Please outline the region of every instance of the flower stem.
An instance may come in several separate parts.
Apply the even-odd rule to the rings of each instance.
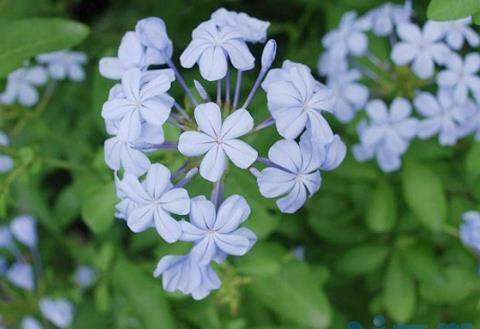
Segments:
[[[247,98],[242,106],[242,108],[246,109],[255,95],[256,91],[260,85],[264,78],[268,70],[262,69],[261,70]]]
[[[268,118],[259,124],[255,127],[254,127],[252,131],[255,132],[257,132],[274,124],[275,124],[275,122],[274,118],[270,117]]]
[[[289,170],[287,169],[282,166],[276,164],[269,159],[264,157],[258,157],[256,161],[267,165],[267,166],[275,168],[286,172],[294,174]]]
[[[229,67],[227,67],[227,71],[225,79],[225,89],[226,87],[225,96],[225,102],[227,107],[231,106],[230,105],[230,90],[231,86],[230,77],[230,71]]]
[[[164,55],[166,62],[169,67],[169,68],[173,70],[176,77],[182,87],[185,91],[187,95],[195,106],[199,105],[193,94],[188,87],[180,72],[172,61],[168,56]]]
[[[194,168],[193,168],[188,171],[183,179],[174,186],[179,187],[177,188],[183,187],[189,182],[193,179],[193,178],[198,172],[198,168],[196,167]]]
[[[175,109],[182,115],[185,119],[190,120],[190,117],[186,111],[175,101],[174,104]]]
[[[216,102],[220,107],[221,103],[221,93],[222,83],[222,79],[218,80],[217,81],[217,95]]]
[[[184,162],[184,163],[177,171],[172,174],[171,178],[172,180],[176,178],[182,174],[183,173],[184,173],[187,167],[190,163],[190,161],[188,160]]]
[[[237,107],[240,94],[240,90],[242,79],[242,75],[243,73],[244,72],[239,70],[237,73],[237,77],[235,91],[233,102],[233,108],[236,109],[236,107]]]
[[[223,201],[223,195],[224,189],[223,182],[223,178],[220,178],[214,185],[214,187],[212,191],[211,198],[212,203],[214,204],[216,209],[218,209],[218,208]]]

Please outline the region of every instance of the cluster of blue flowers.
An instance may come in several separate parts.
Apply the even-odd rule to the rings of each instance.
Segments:
[[[0,226],[0,251],[7,249],[12,257],[0,254],[0,279],[5,278],[9,283],[18,288],[30,292],[35,290],[42,271],[41,259],[39,254],[37,239],[36,221],[31,215],[20,215],[12,220],[9,226]],[[46,296],[39,298],[38,308],[42,316],[57,328],[65,328],[69,326],[72,321],[74,313],[74,306],[70,301],[64,298],[53,298]],[[24,329],[42,329],[44,327],[36,317],[31,314],[26,314],[19,324],[19,328]],[[0,315],[0,329],[11,328],[12,323],[6,324]],[[14,262],[9,265],[9,258],[15,258]],[[24,248],[27,252],[21,252]],[[2,302],[8,303],[8,299]],[[33,265],[29,262],[32,261]]]
[[[471,27],[471,17],[448,22],[427,21],[422,28],[412,22],[412,13],[411,0],[402,5],[387,3],[366,13],[359,18],[355,12],[344,13],[338,28],[326,34],[322,42],[327,51],[321,57],[319,63],[319,72],[327,77],[327,85],[333,89],[339,99],[332,111],[339,120],[345,123],[352,121],[360,109],[366,109],[367,118],[362,119],[357,127],[360,143],[353,147],[353,153],[358,161],[366,161],[376,157],[381,169],[388,172],[398,170],[401,166],[401,157],[407,150],[412,139],[416,138],[425,139],[438,135],[439,144],[449,146],[456,144],[457,140],[475,132],[476,138],[480,139],[480,79],[477,74],[480,69],[480,55],[472,52],[463,57],[458,52],[466,50],[466,43],[471,47],[480,46],[480,37]],[[398,97],[385,99],[385,95],[374,95],[366,85],[380,83],[379,70],[394,78],[402,67],[409,67],[420,83],[413,96],[405,94]],[[388,37],[391,45],[390,60],[381,60],[369,50],[367,32],[379,37]],[[421,89],[437,89],[436,95]],[[419,115],[413,116],[413,107]],[[406,81],[397,81],[402,84]]]
[[[191,41],[179,58],[181,66],[188,69],[197,65],[204,83],[194,79],[192,91],[172,60],[173,46],[162,19],[153,17],[140,20],[133,31],[127,32],[122,39],[116,57],[106,57],[100,60],[100,72],[104,77],[120,81],[111,90],[101,112],[110,136],[105,143],[105,161],[114,170],[118,196],[121,200],[117,207],[117,217],[123,218],[132,232],[141,232],[154,227],[165,242],[188,241],[194,245],[187,255],[170,255],[162,258],[154,272],[155,277],[162,276],[164,289],[168,291],[179,291],[201,300],[222,284],[211,263],[223,263],[228,255],[240,256],[248,252],[257,239],[255,233],[240,225],[248,219],[251,210],[245,198],[239,195],[224,196],[224,177],[230,164],[242,169],[249,169],[256,178],[261,194],[268,198],[276,198],[279,211],[292,214],[302,207],[309,197],[319,190],[322,170],[334,170],[342,161],[347,150],[339,136],[335,135],[324,117],[324,112],[333,112],[336,98],[332,90],[316,80],[307,66],[286,60],[280,69],[270,69],[277,53],[275,40],[267,40],[267,30],[270,24],[244,14],[220,9],[212,14],[210,19],[194,29]],[[254,147],[241,138],[275,125],[282,139],[272,145],[266,157],[260,156]],[[246,43],[264,43],[259,73],[252,88],[241,104],[242,77],[246,72],[255,68],[255,59]],[[260,86],[265,91],[268,104],[267,120],[256,124],[248,108]],[[149,152],[177,150],[178,157],[186,157],[185,162],[174,171],[159,163],[152,163]],[[196,175],[213,184],[210,201],[204,196],[190,197],[187,186]],[[168,93],[174,80],[183,88],[187,101],[181,105]],[[164,130],[166,124],[176,128],[179,134],[178,140],[166,140]],[[213,82],[216,86],[216,98],[212,99],[204,85]],[[235,87],[232,82],[232,70],[236,70]],[[177,220],[188,214],[189,220]]]
[[[8,75],[6,87],[4,91],[0,94],[0,104],[12,104],[17,102],[23,106],[28,107],[34,106],[39,100],[39,95],[37,88],[46,84],[49,78],[56,80],[61,80],[68,79],[79,82],[85,80],[85,73],[82,66],[87,62],[87,57],[84,53],[76,51],[68,51],[64,50],[38,55],[35,59],[35,64],[25,63],[25,66],[14,71]]]

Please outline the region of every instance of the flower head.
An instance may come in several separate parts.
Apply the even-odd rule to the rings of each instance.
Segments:
[[[332,112],[336,99],[334,93],[324,85],[314,79],[309,68],[305,65],[287,61],[285,61],[281,69],[273,69],[269,71],[262,85],[267,94],[268,108],[275,121],[277,129],[280,135],[288,139],[293,139],[299,136],[306,128],[311,131],[312,137],[316,139],[319,143],[327,143],[332,141],[333,137],[333,133],[328,123],[322,114],[323,111]]]
[[[378,160],[381,168],[385,171],[390,171],[397,170],[400,166],[400,157],[408,148],[411,139],[416,136],[418,129],[418,123],[416,119],[410,117],[412,109],[411,105],[406,99],[400,98],[396,98],[392,103],[389,110],[384,102],[380,100],[374,100],[368,103],[366,108],[370,123],[362,123],[358,129],[360,137],[361,145],[356,147],[354,154],[359,161],[364,161],[370,159],[376,154]]]
[[[471,27],[472,19],[471,17],[461,18],[461,19],[442,22],[437,22],[433,21],[433,24],[437,25],[439,29],[443,29],[446,43],[454,50],[459,50],[464,46],[465,41],[472,47],[478,47],[480,44],[480,37],[476,31]]]
[[[351,71],[339,72],[335,75],[332,75],[327,81],[327,86],[331,88],[336,97],[336,101],[333,112],[337,119],[342,122],[350,122],[354,117],[357,111],[365,105],[369,96],[369,89],[357,81],[361,78],[360,72],[356,70],[349,70]]]
[[[450,53],[449,49],[442,41],[445,29],[429,21],[424,25],[422,31],[417,25],[410,23],[404,23],[398,26],[397,32],[402,41],[396,44],[392,50],[391,57],[395,64],[402,65],[412,63],[412,68],[419,78],[426,79],[433,76],[435,63],[442,64]]]
[[[399,25],[404,23],[409,22],[410,18],[412,15],[412,10],[411,1],[406,1],[404,5],[400,5],[389,3],[385,4],[373,9],[367,13],[367,17],[369,17],[371,21],[372,30],[375,35],[380,36],[386,36],[392,33],[395,27]]]
[[[436,97],[431,94],[426,92],[422,92],[417,95],[414,101],[415,107],[419,113],[425,117],[419,124],[418,133],[418,137],[425,139],[437,134],[439,135],[439,141],[441,145],[454,145],[457,141],[459,137],[458,132],[459,128],[469,115],[470,111],[473,110],[473,105],[469,102],[463,103],[458,103],[453,97],[452,92],[445,90],[440,90]]]
[[[68,300],[63,298],[55,299],[44,297],[39,300],[39,307],[42,314],[52,323],[59,328],[65,328],[69,326],[73,319],[74,305]]]
[[[253,243],[250,238],[254,233],[245,228],[241,229],[237,228],[249,217],[251,209],[244,198],[238,195],[233,195],[226,199],[216,212],[215,206],[212,202],[201,196],[192,199],[192,205],[189,222],[185,221],[181,221],[182,231],[181,241],[192,241],[196,243],[191,252],[191,256],[198,260],[200,265],[207,265],[220,253],[238,256],[244,255],[251,247]]]
[[[172,42],[169,38],[164,21],[157,17],[150,17],[138,21],[135,30],[138,38],[142,45],[146,46],[145,55],[145,65],[156,64],[164,64],[171,58],[173,51],[173,46]]]
[[[85,78],[85,73],[82,66],[87,62],[87,57],[85,53],[74,51],[67,51],[59,51],[38,55],[36,58],[39,63],[45,64],[49,74],[54,80],[62,80],[67,78],[73,81],[83,81]]]
[[[44,67],[38,66],[34,66],[29,68],[21,68],[14,71],[8,75],[6,88],[4,92],[0,94],[0,103],[8,104],[12,104],[17,100],[22,105],[28,107],[35,105],[38,101],[39,97],[36,87],[40,86],[46,83],[48,76]]]
[[[463,243],[468,246],[474,249],[478,253],[480,253],[480,213],[476,211],[471,210],[464,213],[462,217],[464,222],[460,227],[460,237]]]
[[[200,173],[202,177],[210,181],[215,182],[220,179],[225,169],[227,157],[238,167],[244,169],[250,167],[259,154],[249,145],[238,138],[248,133],[253,127],[253,119],[249,113],[244,109],[240,109],[235,111],[231,114],[222,122],[220,108],[214,103],[206,103],[198,106],[195,110],[195,119],[198,125],[199,131],[187,131],[181,134],[179,141],[178,148],[181,153],[187,156],[199,156],[205,154],[200,166]]]
[[[19,241],[25,245],[31,248],[35,247],[37,243],[36,220],[32,216],[28,215],[22,215],[13,219],[10,225],[10,230],[13,236]]]
[[[368,39],[365,33],[371,26],[371,22],[370,17],[358,18],[356,13],[353,10],[344,14],[342,17],[338,28],[327,33],[324,37],[322,41],[324,47],[329,50],[330,54],[335,58],[341,58],[351,54],[357,56],[361,56],[367,51]]]
[[[34,281],[34,275],[33,270],[30,264],[20,261],[18,261],[11,265],[6,274],[7,279],[13,284],[18,287],[27,290],[33,290],[34,286],[35,286]]]
[[[241,71],[249,70],[253,68],[255,59],[246,45],[242,34],[238,29],[228,25],[220,28],[212,21],[208,21],[200,24],[192,33],[192,40],[180,57],[181,65],[186,68],[192,68],[196,62],[198,63],[202,77],[209,81],[215,81],[225,77],[228,69],[228,60],[237,69]]]
[[[213,13],[212,12],[211,18],[216,25],[221,28],[227,26],[229,26],[239,31],[245,41],[254,43],[259,42],[265,42],[267,35],[267,30],[270,26],[270,22],[263,21],[256,18],[250,16],[244,13],[240,13],[233,11],[229,11],[224,8],[220,8]]]
[[[126,198],[133,202],[136,206],[128,215],[126,219],[128,225],[131,230],[135,232],[140,232],[152,227],[155,227],[160,236],[166,241],[170,243],[177,241],[180,237],[181,233],[181,229],[180,225],[170,214],[187,215],[190,210],[190,200],[187,191],[182,188],[177,188],[172,185],[170,171],[164,166],[160,164],[152,164],[146,175],[145,181],[141,183],[138,178],[130,174],[126,174],[121,183],[121,188]]]
[[[473,53],[467,55],[463,61],[459,55],[452,53],[448,58],[448,59],[445,63],[447,69],[439,73],[437,77],[437,82],[440,87],[445,88],[453,88],[453,96],[456,102],[463,103],[467,101],[469,90],[474,94],[480,93],[480,78],[476,75],[480,69],[480,55]]]

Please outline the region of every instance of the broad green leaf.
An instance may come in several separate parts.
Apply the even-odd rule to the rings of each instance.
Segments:
[[[361,245],[353,248],[344,253],[340,258],[336,264],[338,270],[344,273],[352,275],[364,274],[372,272],[380,267],[385,260],[388,253],[388,250],[386,245],[378,243],[368,243],[370,244]]]
[[[440,304],[445,304],[454,305],[464,300],[476,290],[479,282],[475,272],[468,268],[459,267],[458,265],[454,265],[447,268],[443,271],[439,271],[435,277],[431,280],[422,280],[420,283],[420,293],[423,299],[431,303]]]
[[[284,319],[287,324],[292,324],[314,328],[325,328],[330,324],[332,312],[328,299],[308,267],[305,263],[295,261],[283,265],[280,271],[276,275],[257,280],[252,286],[252,294],[257,297],[259,301],[274,312],[278,316]]]
[[[80,23],[65,19],[59,18],[33,18],[10,21],[0,21],[0,27],[2,34],[0,41],[0,78],[5,76],[12,71],[22,66],[25,61],[38,54],[70,48],[78,44],[88,36],[89,32],[88,27]]]
[[[427,15],[429,19],[436,20],[453,20],[465,17],[470,16],[480,11],[480,1],[476,0],[432,0],[429,5],[427,11]]]
[[[480,143],[474,143],[467,154],[466,158],[465,159],[465,168],[468,173],[476,176],[480,175]]]
[[[163,329],[172,329],[176,328],[168,303],[165,297],[160,280],[156,280],[149,274],[145,274],[139,270],[138,266],[132,264],[124,260],[119,260],[116,265],[113,272],[115,290],[119,292],[128,302],[135,314],[139,319],[142,324],[138,327],[148,329],[156,329],[160,327]]]
[[[113,182],[110,183],[98,184],[89,188],[89,192],[83,201],[81,212],[83,219],[92,231],[98,234],[104,232],[112,226],[114,219],[115,205],[118,201],[115,192],[115,187]]]
[[[415,311],[416,303],[415,288],[413,280],[407,272],[403,268],[398,256],[393,256],[387,269],[384,281],[384,304],[387,311],[394,320],[403,323],[407,322],[411,317]]]
[[[408,272],[419,280],[431,281],[436,278],[441,269],[440,265],[439,265],[434,253],[429,247],[420,245],[415,245],[401,252],[402,262]]]
[[[53,212],[56,221],[62,228],[67,226],[79,215],[80,209],[80,201],[76,193],[73,185],[69,185],[62,190],[55,201]]]
[[[390,231],[395,225],[397,218],[397,203],[393,188],[388,182],[382,180],[377,185],[367,209],[366,221],[369,229],[374,232],[383,232]]]
[[[445,193],[443,185],[440,179],[434,171],[429,166],[412,161],[406,161],[404,167],[402,174],[403,192],[406,203],[421,223],[430,229],[436,231],[440,230],[446,220],[447,210],[447,206]]]
[[[242,274],[256,276],[271,276],[278,272],[281,266],[280,262],[282,256],[286,253],[282,246],[278,244],[265,242],[265,243],[260,242],[255,245],[249,253],[241,257],[235,258],[236,269]]]
[[[472,17],[473,19],[473,23],[477,25],[480,25],[480,11],[476,12]]]

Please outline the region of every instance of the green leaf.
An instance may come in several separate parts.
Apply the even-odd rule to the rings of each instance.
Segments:
[[[328,299],[315,278],[305,263],[295,261],[285,264],[277,274],[273,276],[260,279],[252,285],[252,294],[263,304],[277,315],[285,320],[286,324],[292,324],[314,328],[326,328],[331,322],[332,311]]]
[[[403,191],[404,197],[407,204],[419,221],[428,228],[435,231],[439,231],[446,220],[447,208],[446,198],[443,185],[437,174],[429,167],[413,161],[406,161],[404,167],[402,175]]]
[[[480,143],[474,143],[467,154],[467,155],[465,159],[465,168],[468,173],[473,175],[475,176],[479,176],[480,174]]]
[[[66,19],[56,18],[34,18],[32,19],[24,19],[12,21],[4,21],[0,22],[0,28],[2,32],[2,36],[0,39],[0,78],[4,77],[17,68],[21,67],[25,61],[38,54],[70,48],[78,44],[88,36],[89,32],[89,28],[83,24]]]
[[[140,271],[138,267],[124,260],[119,260],[114,269],[114,282],[115,288],[126,299],[142,324],[138,328],[152,329],[156,329],[160,327],[163,329],[172,329],[176,328],[170,309],[165,297],[162,287],[161,282],[154,280],[151,274],[147,275]]]
[[[385,260],[388,252],[387,246],[379,243],[369,243],[371,244],[360,245],[349,250],[343,254],[336,264],[337,269],[342,272],[347,274],[354,275],[364,274],[372,272],[380,267]]]
[[[387,311],[394,320],[403,323],[410,319],[414,312],[416,304],[416,300],[414,282],[410,276],[402,267],[400,260],[397,256],[393,256],[387,269],[384,284],[384,303]]]
[[[472,16],[473,22],[475,25],[480,25],[480,11],[477,12]]]
[[[255,245],[249,253],[242,257],[235,258],[236,269],[242,274],[262,277],[271,276],[278,272],[281,266],[280,261],[285,252],[281,245],[273,243],[261,242]]]
[[[480,11],[480,1],[476,0],[432,0],[429,5],[427,11],[427,18],[435,20],[453,20],[466,17],[474,14]]]
[[[374,232],[386,232],[391,230],[395,225],[397,218],[397,203],[393,188],[388,182],[382,180],[377,185],[367,209],[366,221],[369,229]]]
[[[118,201],[115,192],[115,187],[113,182],[110,183],[98,184],[89,188],[89,192],[85,198],[82,205],[81,212],[83,218],[85,222],[93,232],[98,234],[104,232],[110,228],[114,221],[115,205]]]

